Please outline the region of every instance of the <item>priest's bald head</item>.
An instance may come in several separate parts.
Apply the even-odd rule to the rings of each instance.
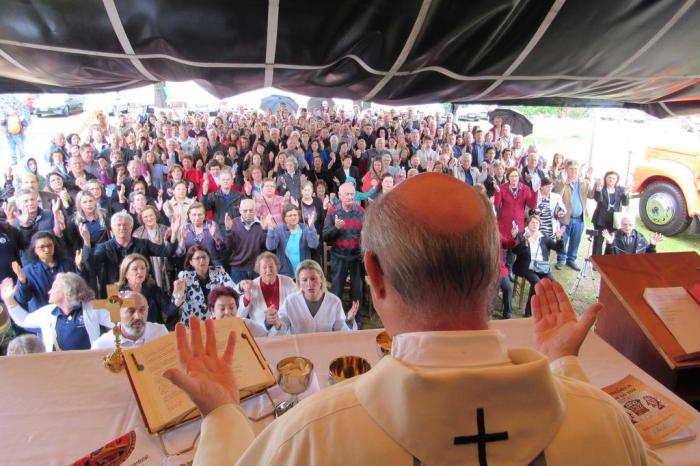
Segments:
[[[488,199],[466,184],[450,176],[434,173],[426,173],[407,180],[382,197],[367,210],[362,232],[362,242],[373,301],[389,333],[393,335],[413,331],[482,329],[487,327],[487,306],[493,297],[499,276],[498,261],[500,239],[495,217]]]

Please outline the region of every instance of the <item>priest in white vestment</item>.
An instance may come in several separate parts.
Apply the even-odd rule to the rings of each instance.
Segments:
[[[498,333],[488,329],[487,309],[498,281],[499,234],[489,201],[470,187],[449,176],[431,173],[411,178],[380,199],[367,211],[363,232],[364,259],[374,304],[388,332],[394,337],[392,352],[367,373],[314,394],[267,427],[256,439],[239,403],[236,381],[231,368],[234,340],[230,337],[222,358],[217,357],[212,325],[208,324],[206,350],[199,337],[188,343],[186,330],[180,323],[176,329],[180,359],[187,372],[172,369],[164,375],[189,394],[204,416],[195,464],[204,465],[453,465],[485,465],[612,466],[664,464],[654,453],[648,451],[623,410],[612,398],[587,382],[575,356],[602,306],[592,304],[578,320],[562,287],[545,279],[537,285],[532,304],[537,350],[525,349],[508,350]],[[194,335],[198,335],[199,322],[194,318],[190,325]]]

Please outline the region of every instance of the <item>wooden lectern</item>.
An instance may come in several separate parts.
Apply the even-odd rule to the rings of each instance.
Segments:
[[[604,305],[603,311],[599,314],[595,330],[601,337],[629,359],[679,396],[696,407],[700,404],[700,358],[681,362],[675,360],[686,354],[675,338],[643,298],[644,289],[650,287],[666,287],[681,286],[689,289],[700,277],[700,256],[693,252],[596,256],[592,258],[601,275],[601,280],[599,301]]]

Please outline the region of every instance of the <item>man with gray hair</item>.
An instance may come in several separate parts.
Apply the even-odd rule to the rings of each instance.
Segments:
[[[85,225],[81,225],[79,231],[83,241],[83,265],[90,276],[95,277],[99,280],[98,295],[102,298],[106,297],[106,286],[119,281],[119,266],[124,257],[133,253],[138,253],[147,258],[154,257],[165,257],[174,256],[177,246],[177,232],[180,231],[182,219],[178,219],[171,224],[171,234],[168,242],[158,244],[146,239],[132,238],[133,224],[134,220],[128,212],[122,211],[113,214],[110,223],[113,236],[112,238],[93,247],[90,240],[90,233]]]
[[[147,321],[148,311],[148,301],[140,292],[127,292],[120,295],[120,322],[117,324],[120,330],[120,336],[119,338],[121,346],[126,348],[142,345],[147,342],[158,338],[168,333],[167,328],[162,324]],[[116,347],[115,338],[112,332],[104,334],[92,343],[92,349],[112,349]]]
[[[413,177],[379,199],[367,212],[363,237],[364,258],[374,305],[393,340],[391,352],[367,373],[319,392],[285,414],[255,438],[245,414],[238,407],[238,389],[232,367],[234,340],[231,336],[221,358],[217,356],[213,323],[207,321],[206,351],[201,337],[199,320],[190,320],[191,342],[182,323],[176,327],[178,357],[188,373],[172,368],[163,375],[189,394],[204,417],[201,438],[193,464],[319,465],[339,464],[348,457],[354,465],[417,465],[458,464],[639,465],[662,464],[654,454],[646,452],[644,444],[625,413],[610,396],[576,377],[586,378],[575,356],[602,306],[594,304],[578,319],[561,286],[546,279],[539,283],[534,301],[535,341],[539,350],[507,348],[501,334],[488,328],[488,310],[498,278],[499,235],[493,210],[487,198],[453,177],[432,173]]]
[[[605,230],[602,231],[602,235],[606,242],[605,254],[632,254],[655,253],[657,244],[663,241],[663,236],[658,232],[653,234],[648,241],[643,234],[634,228],[634,223],[631,217],[625,214],[620,221],[620,228],[612,232]]]

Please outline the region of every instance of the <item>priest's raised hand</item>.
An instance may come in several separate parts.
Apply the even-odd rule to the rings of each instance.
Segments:
[[[551,361],[566,356],[577,356],[580,348],[602,307],[598,302],[589,306],[578,320],[569,299],[561,285],[548,279],[544,279],[535,286],[536,293],[532,299],[532,308],[535,327],[535,341],[537,349],[548,357]]]
[[[213,321],[205,320],[206,340],[203,344],[200,328],[200,320],[193,316],[190,320],[190,335],[189,342],[186,329],[182,323],[178,323],[176,327],[177,352],[180,365],[184,368],[184,372],[179,369],[168,369],[162,375],[180,388],[190,397],[204,417],[216,408],[228,404],[240,405],[240,398],[238,385],[233,372],[232,364],[235,345],[235,334],[230,332],[222,357],[218,357]]]

